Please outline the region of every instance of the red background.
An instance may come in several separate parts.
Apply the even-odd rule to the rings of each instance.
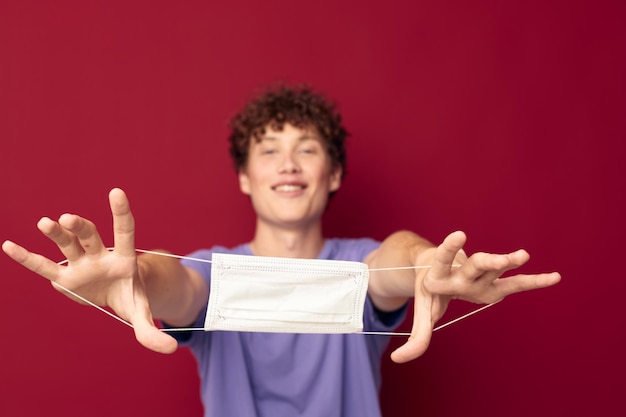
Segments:
[[[0,235],[58,260],[61,255],[34,227],[40,216],[57,217],[65,211],[80,213],[99,224],[107,244],[112,242],[106,192],[115,185],[127,190],[137,220],[139,248],[163,247],[180,254],[215,244],[234,245],[250,238],[254,219],[246,198],[239,194],[227,154],[227,121],[258,87],[278,81],[309,82],[338,101],[351,134],[348,178],[327,213],[327,233],[334,236],[372,236],[380,239],[398,228],[410,228],[437,242],[454,229],[468,232],[468,251],[510,251],[524,246],[533,256],[524,272],[559,270],[565,279],[556,288],[514,296],[484,313],[437,333],[427,355],[405,366],[384,361],[382,403],[386,416],[615,415],[623,406],[624,373],[623,246],[626,40],[624,1],[494,1],[278,2],[62,1],[15,1],[0,2],[0,197]],[[2,336],[0,347],[0,415],[108,416],[113,415],[201,415],[195,364],[187,350],[165,357],[138,346],[128,328],[91,308],[78,306],[49,288],[47,282],[0,256]],[[458,304],[454,315],[469,308]]]

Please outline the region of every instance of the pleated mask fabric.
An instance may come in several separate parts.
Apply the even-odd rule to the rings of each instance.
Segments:
[[[212,257],[210,293],[204,327],[205,330],[218,330],[289,333],[355,333],[363,330],[363,311],[369,276],[368,266],[362,262],[311,259],[297,259],[239,255],[214,253]]]

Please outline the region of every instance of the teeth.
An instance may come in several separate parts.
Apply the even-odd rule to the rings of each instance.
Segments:
[[[292,192],[297,191],[303,189],[303,187],[299,185],[280,185],[274,188],[277,189],[275,190],[282,192]]]

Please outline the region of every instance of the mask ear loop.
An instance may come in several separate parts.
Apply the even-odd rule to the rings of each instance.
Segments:
[[[114,314],[109,311],[72,291],[57,283],[53,283],[53,285],[85,303],[97,309],[131,328],[135,328],[131,323]],[[500,302],[501,300],[488,304],[459,317],[433,328],[433,332],[437,331],[467,318],[484,310]],[[137,252],[156,255],[207,263],[212,263],[211,260],[196,258],[149,250],[136,249]],[[350,334],[390,336],[411,336],[410,332],[373,332],[363,331]],[[419,266],[410,266],[396,267],[376,268],[370,269],[367,271],[401,270],[414,269],[426,269],[432,266],[421,265]],[[190,328],[165,328],[160,330],[164,332],[203,331],[207,331],[202,327],[192,327]],[[67,259],[57,263],[63,265],[68,263]],[[460,265],[454,263],[453,267],[459,267]],[[110,251],[114,248],[106,248]]]

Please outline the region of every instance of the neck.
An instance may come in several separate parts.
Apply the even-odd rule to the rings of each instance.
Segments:
[[[324,240],[321,228],[321,222],[317,222],[307,227],[290,229],[288,228],[278,228],[257,220],[255,235],[249,245],[254,255],[261,256],[267,256],[297,258],[317,258],[324,245]]]

